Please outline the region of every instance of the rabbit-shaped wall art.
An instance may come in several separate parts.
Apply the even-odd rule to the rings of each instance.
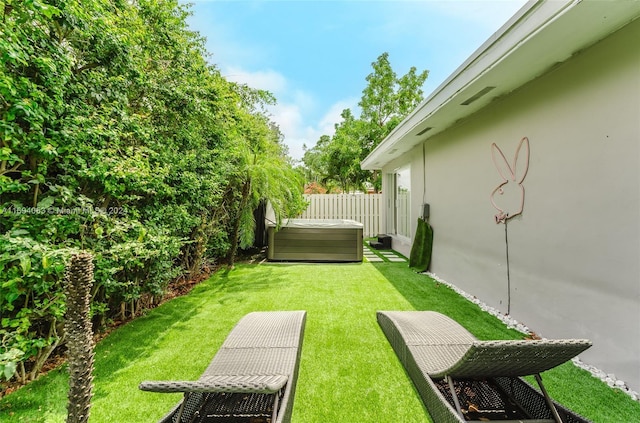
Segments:
[[[524,205],[524,188],[522,183],[528,171],[530,150],[528,137],[523,137],[517,148],[512,164],[510,165],[499,147],[494,143],[491,144],[493,162],[503,180],[492,192],[490,196],[491,203],[499,211],[495,216],[495,223],[506,223],[507,220],[522,213]]]

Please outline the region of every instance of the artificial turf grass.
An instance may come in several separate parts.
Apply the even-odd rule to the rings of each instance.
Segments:
[[[39,378],[10,395],[0,400],[0,422],[6,423],[18,422],[22,423],[63,422],[64,418],[60,421],[60,411],[66,419],[66,403],[68,388],[68,377],[66,365],[47,373],[47,375]]]
[[[307,310],[307,320],[292,422],[296,423],[373,421],[380,422],[423,422],[430,421],[414,388],[376,322],[375,311],[380,310],[433,310],[445,313],[461,323],[480,339],[514,339],[522,336],[445,286],[409,270],[406,263],[359,264],[280,264],[238,265],[235,270],[218,272],[186,296],[174,299],[110,334],[96,348],[95,394],[90,423],[119,422],[155,422],[180,400],[180,394],[157,394],[138,391],[137,386],[144,379],[195,379],[200,376],[235,323],[248,312],[258,310]],[[640,405],[569,363],[542,374],[548,389],[556,400],[597,422],[640,421]],[[0,413],[3,422],[65,422],[66,380],[62,371],[56,371],[0,401]],[[9,410],[14,414],[4,418]]]
[[[160,378],[195,378],[200,375],[235,322],[247,312],[255,310],[300,309],[307,310],[307,322],[302,353],[299,382],[294,404],[294,421],[369,421],[379,417],[379,407],[392,408],[390,397],[377,402],[377,407],[369,407],[372,397],[380,393],[375,384],[360,379],[383,379],[387,372],[381,370],[376,358],[366,354],[377,350],[368,346],[372,343],[380,345],[385,339],[371,340],[371,333],[378,333],[372,308],[363,306],[359,300],[369,288],[361,283],[362,271],[368,268],[362,265],[320,266],[294,266],[272,265],[260,269],[240,267],[226,275],[213,278],[205,284],[225,286],[213,296],[203,288],[201,294],[207,298],[208,308],[200,311],[199,322],[191,329],[193,333],[183,332],[189,328],[182,328],[184,340],[201,339],[203,330],[202,323],[209,321],[222,326],[222,322],[216,322],[217,316],[224,315],[226,321],[219,333],[210,336],[217,338],[216,344],[197,352],[185,351],[176,354],[175,361],[202,361],[192,375],[179,371],[177,375],[164,375]],[[378,421],[424,421],[424,412],[415,396],[413,407],[405,406],[403,411]],[[164,395],[144,393],[148,406],[156,405],[165,412],[178,401],[174,398],[167,405],[157,403]],[[378,275],[373,268],[369,268],[374,293],[386,286],[389,296],[393,296],[393,291]],[[123,410],[124,421],[156,421],[155,417],[144,420],[134,420],[134,416]],[[365,382],[367,395],[359,396],[357,386]],[[165,350],[173,350],[180,345],[158,345]],[[364,371],[358,367],[364,353],[366,358]],[[384,363],[393,363],[391,350]],[[94,410],[101,408],[101,401],[95,401]],[[396,294],[395,306],[403,300]],[[138,379],[155,378],[147,376],[137,375]],[[305,378],[313,382],[303,384]],[[409,384],[404,390],[411,389]]]

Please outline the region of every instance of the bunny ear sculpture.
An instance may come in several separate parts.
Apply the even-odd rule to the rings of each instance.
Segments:
[[[522,183],[526,176],[528,170],[530,150],[528,137],[523,137],[517,148],[512,164],[509,163],[500,148],[494,143],[491,144],[493,162],[503,181],[492,191],[490,196],[491,204],[499,211],[495,216],[496,223],[505,223],[509,219],[522,213],[524,205],[524,189]],[[497,201],[496,193],[502,197]]]

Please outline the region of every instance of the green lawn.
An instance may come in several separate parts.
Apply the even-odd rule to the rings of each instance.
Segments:
[[[522,336],[449,289],[425,276],[412,273],[405,263],[357,264],[241,264],[231,271],[220,271],[198,286],[187,296],[176,298],[115,331],[96,347],[95,393],[90,421],[94,423],[155,422],[180,400],[180,394],[160,394],[138,391],[139,381],[150,379],[196,379],[202,373],[232,327],[247,312],[259,310],[307,310],[307,321],[293,416],[293,423],[412,422],[429,422],[429,418],[411,383],[377,324],[375,314],[376,310],[435,310],[453,317],[481,339],[514,339]],[[543,374],[547,388],[554,399],[597,422],[623,422],[640,421],[640,403],[632,401],[625,393],[611,389],[585,371],[568,363]],[[65,422],[67,378],[63,368],[0,400],[0,419],[3,423],[22,422]]]

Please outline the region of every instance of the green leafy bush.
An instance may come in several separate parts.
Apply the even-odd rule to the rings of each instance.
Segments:
[[[95,330],[114,320],[128,319],[157,304],[177,277],[197,274],[204,267],[227,256],[232,260],[238,245],[249,246],[255,222],[247,218],[259,202],[270,199],[278,215],[296,215],[302,207],[302,184],[294,176],[279,131],[267,117],[263,106],[274,101],[270,94],[226,81],[215,66],[209,65],[203,39],[186,27],[187,9],[175,0],[159,2],[152,0],[127,1],[87,0],[80,3],[55,0],[5,0],[0,3],[0,245],[0,374],[23,382],[35,377],[48,357],[66,341],[62,322],[66,305],[62,287],[64,268],[71,254],[84,249],[94,255],[95,274],[91,310]]]

